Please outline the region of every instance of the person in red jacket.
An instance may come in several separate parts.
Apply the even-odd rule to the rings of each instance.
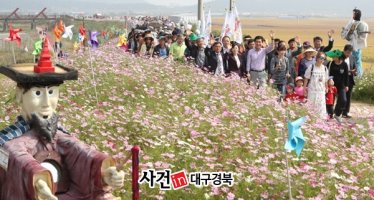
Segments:
[[[294,92],[294,88],[293,84],[288,84],[286,88],[287,92],[287,93],[284,99],[286,103],[287,102],[294,102],[294,101],[299,99],[298,95]]]
[[[333,108],[335,100],[335,97],[337,93],[337,89],[334,85],[333,77],[329,77],[328,84],[328,86],[326,96],[326,106],[327,112],[331,120],[333,117],[334,110]]]

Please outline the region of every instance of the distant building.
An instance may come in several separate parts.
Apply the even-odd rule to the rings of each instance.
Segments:
[[[177,23],[185,22],[193,24],[193,23],[197,23],[198,19],[197,21],[197,16],[195,15],[191,15],[185,14],[187,15],[174,15],[169,17],[172,22]]]
[[[106,17],[104,16],[100,13],[97,13],[93,15],[93,18],[96,19],[103,19]]]

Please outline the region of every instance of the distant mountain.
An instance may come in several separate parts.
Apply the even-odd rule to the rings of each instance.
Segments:
[[[184,13],[191,13],[195,14],[197,11],[197,6],[175,6],[179,2],[175,0],[173,4],[162,5],[158,5],[160,1],[154,1],[151,5],[148,0],[52,0],[27,0],[27,4],[24,0],[0,0],[0,13],[9,12],[17,7],[22,11],[28,13],[35,13],[47,6],[47,13],[62,13],[83,12],[87,14],[99,13],[110,14],[116,14],[127,15],[132,14],[155,15],[168,15]],[[273,0],[236,0],[236,4],[240,13],[247,13],[255,16],[264,15],[310,15],[337,16],[350,16],[353,8],[356,6],[362,9],[364,17],[374,17],[374,5],[371,0],[358,0],[354,1],[342,0],[331,0],[327,1],[323,0],[304,1],[292,0],[285,0],[281,1]],[[229,6],[229,0],[213,0],[206,3],[205,8],[210,9],[214,13],[223,13]]]

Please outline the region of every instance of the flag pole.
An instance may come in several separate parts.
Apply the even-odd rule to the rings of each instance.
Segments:
[[[204,20],[203,17],[204,7],[203,9],[204,5],[204,1],[202,0],[198,0],[198,20],[200,21]]]
[[[230,0],[230,3],[229,10],[231,13],[233,6],[234,1],[233,3],[234,0]]]

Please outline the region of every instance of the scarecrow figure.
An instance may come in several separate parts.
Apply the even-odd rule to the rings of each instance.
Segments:
[[[59,87],[65,80],[77,80],[78,72],[74,69],[58,65],[53,67],[48,47],[48,40],[45,39],[39,61],[37,65],[29,64],[20,64],[9,67],[0,66],[0,72],[13,80],[17,82],[16,99],[22,108],[22,112],[16,123],[0,131],[0,199],[13,200],[20,200],[24,199],[33,200],[71,200],[117,199],[110,192],[111,188],[123,187],[124,171],[118,171],[112,158],[83,143],[58,125],[58,116],[56,112],[59,96]]]

